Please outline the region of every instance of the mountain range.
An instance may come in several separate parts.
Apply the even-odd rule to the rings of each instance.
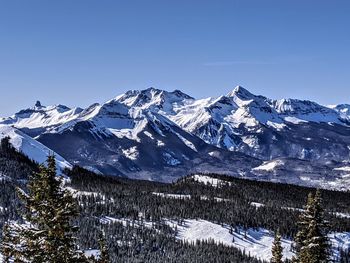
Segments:
[[[324,106],[312,101],[292,99],[275,100],[251,93],[239,85],[226,95],[213,98],[196,99],[178,90],[171,92],[153,88],[142,90],[131,90],[102,104],[95,103],[86,108],[69,108],[63,105],[43,106],[38,100],[34,107],[22,110],[10,117],[0,118],[0,137],[9,136],[17,142],[16,147],[37,161],[42,162],[37,156],[50,151],[54,152],[63,166],[78,165],[99,173],[134,178],[168,182],[187,174],[197,172],[210,172],[223,173],[239,177],[337,189],[350,189],[350,105],[345,104],[328,106]],[[28,145],[32,146],[29,152]]]

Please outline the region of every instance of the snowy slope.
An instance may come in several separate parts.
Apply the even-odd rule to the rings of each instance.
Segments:
[[[203,241],[207,241],[211,240],[218,244],[221,244],[237,248],[252,256],[265,261],[270,261],[272,255],[271,252],[274,236],[273,232],[263,228],[254,229],[250,227],[246,230],[239,228],[231,230],[229,225],[222,225],[201,219],[185,219],[181,224],[176,220],[163,219],[163,222],[176,231],[176,238],[185,242],[194,243],[198,240]],[[339,248],[345,251],[350,248],[350,232],[331,232],[328,236],[332,249],[332,258],[335,262],[339,262]],[[137,228],[147,227],[148,228],[152,228],[153,226],[152,222],[147,220],[138,221],[131,223],[131,219],[107,217],[107,216],[100,219],[101,224],[118,223],[124,224],[122,226],[132,225]],[[291,250],[292,240],[288,238],[282,237],[281,242],[283,249],[283,259],[291,259],[294,254]]]
[[[10,141],[16,149],[22,152],[30,158],[34,160],[39,163],[44,163],[46,160],[48,155],[54,154],[56,159],[58,171],[61,172],[65,168],[70,168],[71,166],[65,159],[48,148],[39,142],[15,128],[8,126],[0,125],[0,139],[8,136],[11,138]]]
[[[183,225],[179,225],[172,221],[169,221],[169,225],[178,229],[177,238],[189,242],[194,242],[197,240],[213,240],[217,243],[220,243],[229,246],[235,247],[254,257],[264,260],[269,261],[272,255],[271,252],[272,245],[274,238],[274,233],[263,228],[255,229],[250,228],[246,231],[239,229],[230,233],[230,227],[226,225],[222,226],[205,220],[200,220],[186,219]],[[332,256],[335,261],[339,260],[338,249],[339,247],[345,250],[350,248],[350,232],[344,232],[342,233],[330,233],[328,236],[332,245]],[[291,250],[292,240],[283,237],[281,241],[283,249],[284,259],[291,259],[294,254]]]
[[[331,105],[328,107],[338,112],[343,119],[347,119],[350,120],[350,104],[341,104],[337,105]]]
[[[13,126],[19,129],[25,129],[29,133],[34,136],[39,134],[50,129],[51,128],[69,121],[75,119],[82,110],[83,109],[77,108],[71,109],[63,105],[43,106],[38,100],[34,107],[22,110],[10,117],[0,119],[0,124],[9,125]]]

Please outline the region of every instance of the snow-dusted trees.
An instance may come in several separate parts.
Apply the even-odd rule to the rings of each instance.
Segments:
[[[282,263],[283,253],[283,248],[281,244],[281,236],[279,232],[280,231],[276,231],[274,240],[272,248],[272,257],[270,262],[273,263]]]
[[[110,259],[108,249],[104,235],[105,234],[101,234],[100,238],[99,238],[100,256],[98,262],[99,263],[109,263],[110,261]]]
[[[77,228],[71,225],[71,221],[77,214],[77,208],[72,196],[69,191],[63,188],[61,180],[56,177],[56,168],[54,156],[49,156],[47,162],[47,167],[41,166],[39,172],[33,174],[30,178],[28,186],[28,193],[18,188],[18,194],[24,205],[23,224],[12,223],[8,224],[5,228],[2,246],[2,252],[5,258],[9,259],[12,258],[16,262],[44,262],[57,263],[84,262],[84,257],[78,252],[73,234]]]
[[[296,237],[295,242],[296,256],[294,259],[295,262],[302,263],[324,263],[329,262],[329,245],[327,237],[327,224],[324,219],[324,212],[322,206],[322,202],[321,193],[318,189],[315,195],[310,193],[308,197],[307,205],[305,207],[305,211],[301,214],[299,222],[299,231]]]

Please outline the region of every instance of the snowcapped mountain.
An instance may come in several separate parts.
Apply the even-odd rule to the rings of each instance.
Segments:
[[[251,93],[247,90],[239,86],[227,94],[216,98],[196,99],[178,90],[171,92],[153,88],[128,91],[105,103],[92,105],[85,109],[77,108],[73,109],[60,105],[43,107],[39,102],[32,108],[18,112],[12,117],[0,119],[0,124],[12,126],[33,137],[46,146],[65,157],[69,162],[83,166],[98,172],[151,180],[170,181],[176,177],[196,171],[213,171],[246,177],[328,187],[328,183],[340,182],[348,184],[345,173],[334,170],[350,163],[350,106],[345,104],[326,107],[310,101],[293,99],[275,100]],[[276,163],[286,164],[281,169]],[[272,169],[260,169],[267,166]]]
[[[17,128],[25,130],[26,133],[34,137],[59,125],[71,120],[75,119],[82,110],[81,108],[77,108],[71,109],[63,105],[59,105],[49,106],[46,107],[41,105],[40,101],[37,101],[34,107],[19,111],[19,112],[12,116],[7,118],[0,118],[0,124],[8,125],[13,126]]]
[[[233,154],[225,150],[219,149],[206,143],[198,137],[187,132],[156,110],[152,111],[153,106],[163,110],[165,105],[175,103],[180,93],[169,93],[169,101],[160,94],[156,94],[157,101],[150,101],[149,97],[138,94],[134,96],[144,99],[139,101],[124,97],[127,102],[137,106],[130,106],[126,103],[122,105],[120,96],[103,104],[95,104],[82,111],[76,118],[41,134],[37,139],[45,145],[66,157],[71,162],[102,173],[164,181],[170,181],[181,174],[185,174],[189,171],[207,170],[209,166],[222,171],[227,171],[230,163],[241,162],[242,169],[248,173],[252,162],[258,164],[257,160],[245,156],[247,164],[241,160],[243,155],[237,153]],[[154,91],[147,90],[146,94],[155,95]],[[228,162],[218,161],[217,155]],[[143,108],[141,102],[150,104]],[[238,176],[238,170],[234,173]]]
[[[186,131],[201,138],[207,143],[223,149],[245,153],[264,160],[268,160],[282,156],[287,157],[328,161],[332,160],[341,161],[349,159],[350,153],[348,146],[350,144],[349,137],[342,135],[349,131],[350,118],[345,113],[346,107],[336,110],[310,101],[291,99],[274,100],[251,93],[239,86],[226,95],[215,98],[211,98],[196,100],[182,93],[174,98],[172,93],[154,89],[129,92],[116,98],[119,102],[137,109],[146,109],[164,116]]]
[[[65,159],[42,144],[19,130],[9,126],[4,125],[0,125],[0,139],[6,137],[10,137],[10,141],[17,150],[22,152],[38,163],[44,163],[46,160],[48,155],[53,154],[55,155],[58,170],[59,174],[63,169],[73,167]]]
[[[350,117],[350,105],[348,104],[340,104],[338,105],[330,105],[329,108],[333,109],[338,112],[343,119],[348,119],[349,121]]]

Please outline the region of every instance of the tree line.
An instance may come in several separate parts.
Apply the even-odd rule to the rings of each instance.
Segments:
[[[82,251],[92,248],[98,248],[110,260],[106,262],[263,262],[235,248],[218,244],[211,240],[188,243],[176,239],[176,231],[164,223],[163,218],[171,218],[181,224],[183,219],[204,219],[220,224],[227,224],[234,228],[263,227],[277,233],[273,248],[277,259],[282,258],[278,248],[282,236],[294,239],[295,262],[323,262],[321,261],[308,261],[311,249],[322,240],[317,234],[325,235],[329,231],[350,231],[349,219],[336,217],[333,213],[336,206],[338,212],[347,213],[349,208],[349,193],[323,190],[309,196],[308,202],[303,211],[288,208],[303,208],[307,193],[316,189],[288,185],[257,182],[216,175],[209,175],[228,183],[215,187],[197,182],[190,175],[171,184],[141,181],[97,175],[78,166],[66,172],[69,178],[65,184],[79,192],[73,197],[71,191],[67,191],[54,174],[54,160],[48,160],[47,166],[40,166],[14,150],[7,142],[0,146],[0,171],[6,171],[7,179],[0,182],[0,189],[3,193],[0,198],[0,206],[7,208],[0,212],[0,223],[4,225],[3,249],[9,249],[3,254],[8,258],[17,256],[19,263],[22,255],[31,256],[37,251],[43,260],[56,252],[46,254],[39,249],[42,244],[48,251],[52,251],[55,243],[71,261],[32,261],[30,262],[93,262],[100,259],[87,258]],[[103,223],[101,219],[107,216],[130,220],[127,225],[117,222]],[[154,194],[155,193],[190,195],[188,199],[167,198]],[[347,251],[339,251],[342,262],[348,262],[349,256]],[[147,221],[152,223],[151,228],[141,224]],[[16,250],[11,250],[11,244],[20,244],[15,246]],[[264,204],[258,208],[252,202]],[[317,215],[321,220],[309,219]],[[19,171],[15,166],[21,166],[24,171]],[[34,242],[29,239],[34,237],[40,237]],[[325,246],[325,251],[329,254],[329,246]],[[18,194],[13,194],[16,187]]]

